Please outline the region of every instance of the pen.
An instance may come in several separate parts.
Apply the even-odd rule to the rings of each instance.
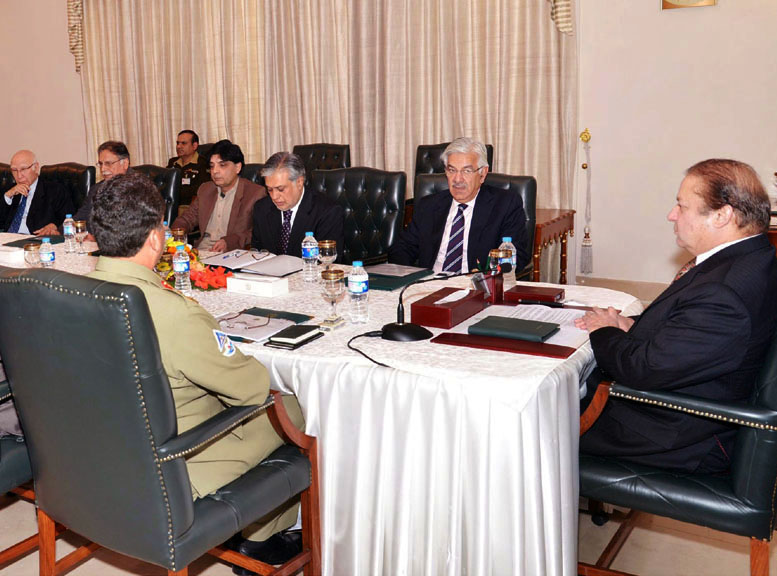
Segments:
[[[540,305],[557,308],[563,308],[564,304],[561,302],[551,302],[547,301],[527,300],[521,299],[517,301],[521,304],[534,305]]]
[[[223,255],[222,260],[227,259],[235,255],[236,250],[235,252],[230,252]]]

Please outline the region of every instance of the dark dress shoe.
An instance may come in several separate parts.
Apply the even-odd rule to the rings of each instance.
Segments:
[[[302,535],[300,530],[287,530],[273,535],[265,541],[242,540],[237,549],[242,554],[270,565],[281,565],[302,552]],[[250,576],[256,573],[233,565],[233,573],[244,576]]]

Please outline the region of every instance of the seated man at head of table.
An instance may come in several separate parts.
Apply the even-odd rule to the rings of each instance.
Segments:
[[[598,368],[587,381],[589,398],[602,376],[638,390],[666,390],[709,399],[746,402],[751,395],[754,382],[774,334],[777,317],[777,259],[767,237],[771,203],[756,173],[750,166],[733,160],[705,160],[688,169],[667,220],[673,222],[677,244],[695,257],[679,271],[673,283],[636,318],[625,318],[612,309],[594,309],[578,320],[578,327],[588,329]],[[729,468],[737,428],[726,423],[638,403],[610,398],[597,422],[580,438],[580,453],[614,456],[630,461],[688,472],[721,473]]]
[[[305,190],[305,167],[300,157],[295,154],[287,152],[278,152],[269,157],[261,173],[264,178],[269,196],[259,201],[254,207],[253,222],[252,247],[258,250],[264,249],[275,254],[301,255],[301,244],[306,232],[311,231],[317,241],[326,240],[334,240],[337,246],[338,262],[342,259],[344,236],[344,215],[342,207],[324,195],[310,190]]]
[[[228,406],[261,404],[266,398],[269,390],[269,376],[265,367],[252,357],[245,356],[221,333],[217,321],[193,300],[162,286],[160,279],[153,270],[165,246],[163,222],[165,203],[153,182],[143,175],[133,173],[112,178],[95,196],[92,211],[92,226],[101,253],[91,277],[107,281],[137,286],[145,295],[158,338],[162,361],[171,386],[176,410],[179,433],[192,428]],[[186,459],[194,499],[210,494],[250,470],[283,443],[263,412],[231,433],[216,441]],[[280,563],[301,549],[301,537],[295,533],[278,533],[294,524],[297,517],[297,506],[292,505],[276,511],[275,517],[266,518],[261,526],[253,525],[242,533],[248,540],[240,543],[240,551],[269,563]],[[295,399],[284,397],[284,403],[295,425],[302,426],[302,416]]]
[[[239,146],[227,140],[221,140],[212,147],[209,159],[210,173],[212,181],[201,185],[189,208],[177,217],[170,228],[182,228],[188,233],[199,229],[201,237],[196,244],[199,249],[220,252],[246,247],[251,240],[252,226],[252,213],[255,202],[266,196],[265,188],[239,176],[244,164],[244,156]]]
[[[442,155],[449,186],[449,190],[436,193],[420,199],[414,209],[412,221],[389,250],[389,262],[431,268],[436,272],[461,273],[486,266],[490,250],[500,247],[503,237],[510,236],[516,248],[516,269],[520,271],[529,261],[530,255],[525,213],[520,195],[508,193],[483,184],[488,171],[488,165],[485,145],[477,140],[461,137],[451,142]]]
[[[176,149],[177,157],[170,158],[167,165],[168,168],[178,167],[182,173],[180,204],[189,206],[199,187],[204,183],[210,180],[210,175],[208,171],[208,159],[198,153],[199,137],[193,130],[186,129],[178,133],[176,141]]]
[[[90,232],[86,239],[90,241],[94,240],[89,222],[94,197],[104,184],[115,176],[127,173],[130,169],[130,155],[126,145],[122,142],[118,141],[105,141],[98,148],[98,160],[97,165],[103,179],[92,187],[89,191],[84,202],[75,215],[73,219],[86,221]]]
[[[55,182],[42,182],[39,177],[40,165],[34,153],[28,150],[20,150],[11,157],[10,168],[16,184],[4,194],[5,207],[2,228],[8,232],[45,236],[56,235],[67,214],[73,214],[74,208],[70,194],[62,185]]]

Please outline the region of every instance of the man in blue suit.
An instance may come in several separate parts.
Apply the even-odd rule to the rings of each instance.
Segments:
[[[389,262],[433,268],[435,272],[459,273],[486,266],[490,249],[498,248],[505,236],[511,237],[516,249],[516,269],[520,270],[529,262],[530,254],[524,209],[520,196],[491,188],[483,183],[488,172],[486,149],[482,142],[462,137],[455,140],[447,147],[442,156],[450,189],[420,199],[414,210],[413,220],[389,251]]]
[[[777,258],[767,236],[770,216],[770,200],[752,167],[734,160],[707,160],[690,167],[680,187],[676,204],[669,213],[678,244],[695,257],[679,271],[673,283],[637,317],[625,318],[612,309],[594,309],[579,320],[577,325],[588,330],[598,368],[588,381],[589,395],[601,376],[639,390],[669,390],[696,397],[735,402],[747,402],[753,391],[753,384],[763,362],[777,323]],[[736,427],[723,422],[625,400],[611,399],[591,429],[580,438],[580,451],[587,454],[615,456],[625,460],[688,472],[717,473],[726,471],[733,455]]]

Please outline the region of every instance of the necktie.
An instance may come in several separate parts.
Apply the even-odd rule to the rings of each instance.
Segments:
[[[467,204],[459,204],[457,213],[452,223],[448,245],[442,271],[448,272],[460,272],[462,267],[464,227],[464,212],[467,208]]]
[[[287,254],[288,245],[290,236],[292,210],[283,211],[283,220],[281,234],[281,251],[283,254]]]
[[[10,227],[8,231],[12,233],[16,233],[19,231],[20,227],[23,217],[26,205],[27,199],[27,195],[22,195],[21,201],[20,201]]]
[[[693,259],[686,263],[677,273],[673,281],[677,281],[696,265],[696,258]]]

